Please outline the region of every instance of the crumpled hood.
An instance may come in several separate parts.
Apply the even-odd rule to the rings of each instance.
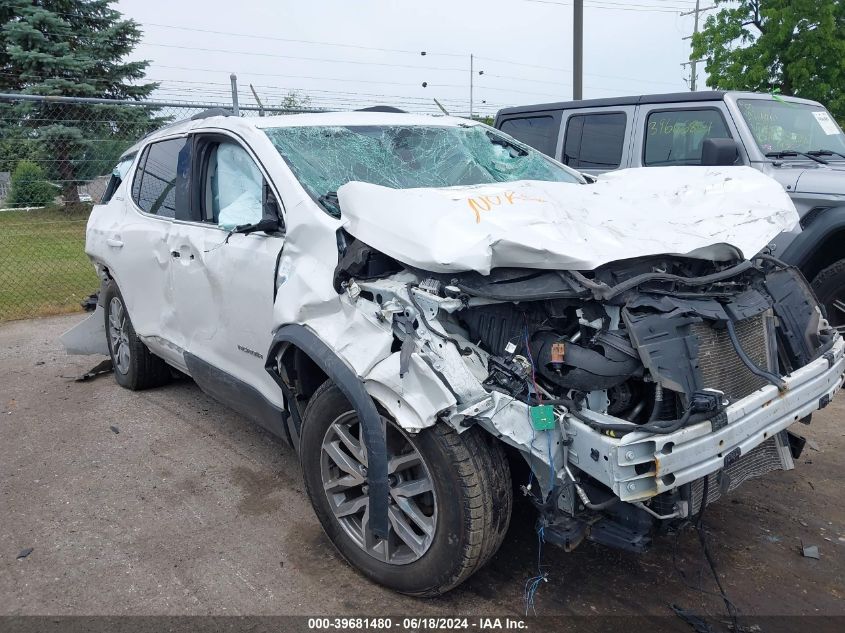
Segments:
[[[485,275],[495,267],[512,267],[569,270],[590,270],[612,261],[656,254],[685,255],[713,260],[728,260],[740,253],[747,258],[757,253],[780,232],[792,228],[799,220],[792,201],[776,181],[748,167],[680,167],[626,169],[605,175],[593,184],[526,181],[442,188],[393,189],[361,182],[349,182],[337,190],[345,228],[350,234],[402,263],[433,272],[457,272],[473,270]]]

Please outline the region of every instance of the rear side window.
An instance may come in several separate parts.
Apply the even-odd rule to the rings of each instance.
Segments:
[[[115,192],[126,176],[135,158],[135,154],[123,157],[113,170],[106,188],[101,199],[100,204],[105,204],[109,202]]]
[[[646,121],[644,156],[644,164],[648,166],[683,165],[701,165],[702,143],[705,138],[732,138],[721,113],[717,109],[681,110],[656,111],[649,114]]]
[[[550,116],[534,116],[536,117],[514,118],[505,120],[500,126],[500,130],[505,133],[549,156],[554,156],[558,132],[558,125],[554,117]]]
[[[627,121],[626,113],[594,113],[570,116],[567,122],[563,152],[563,162],[573,168],[616,169],[621,164]]]
[[[180,138],[154,143],[147,147],[140,159],[132,185],[132,198],[143,211],[169,218],[190,219],[190,206],[187,194],[187,190],[190,179],[190,145],[187,138]]]

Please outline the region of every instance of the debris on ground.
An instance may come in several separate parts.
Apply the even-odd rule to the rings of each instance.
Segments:
[[[808,438],[806,438],[806,445],[811,449],[817,452],[822,452],[817,442],[812,439]]]
[[[98,301],[99,290],[96,292],[91,294],[82,301],[80,305],[85,311],[89,311],[93,312],[96,308]]]
[[[17,556],[16,559],[18,560],[22,560],[27,558],[34,550],[34,548],[29,547],[31,548],[26,548],[21,550]]]
[[[820,554],[818,546],[814,545],[805,545],[803,541],[801,542],[802,548],[802,553],[804,557],[808,558],[812,558],[818,560],[820,559]]]
[[[107,359],[101,362],[84,374],[75,379],[76,382],[85,382],[103,374],[110,373],[113,371],[113,364],[111,359]]]
[[[115,434],[119,434],[120,432],[119,428],[116,426],[113,425],[109,427],[111,431]]]

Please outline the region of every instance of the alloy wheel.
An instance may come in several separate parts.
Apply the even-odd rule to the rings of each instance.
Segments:
[[[390,494],[388,511],[389,531],[387,538],[374,537],[368,530],[369,512],[367,454],[361,435],[361,426],[355,412],[347,412],[335,419],[326,431],[322,444],[320,468],[324,490],[335,518],[352,541],[371,556],[382,562],[398,565],[411,563],[422,557],[431,545],[435,533],[437,517],[437,503],[432,478],[422,457],[405,433],[388,420],[382,419],[386,437],[388,460],[388,479]]]
[[[127,315],[123,304],[120,298],[115,296],[111,300],[109,304],[109,335],[113,360],[116,370],[123,374],[127,374],[130,366],[130,355],[127,325]]]

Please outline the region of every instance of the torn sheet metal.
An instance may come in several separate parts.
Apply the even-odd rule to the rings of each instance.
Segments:
[[[105,319],[103,307],[98,305],[93,313],[75,326],[61,335],[60,341],[65,348],[68,354],[77,355],[91,355],[95,354],[108,356],[109,352],[105,328]]]
[[[399,372],[400,353],[394,353],[380,363],[369,372],[364,383],[367,392],[389,410],[394,419],[406,430],[416,431],[435,424],[438,413],[456,405],[456,400],[453,395],[419,354],[414,353],[410,356],[408,370],[402,377]]]
[[[681,167],[628,169],[608,174],[592,185],[556,182],[526,181],[470,186],[400,190],[359,182],[349,182],[337,190],[346,230],[358,239],[408,265],[435,272],[477,271],[485,275],[498,266],[546,269],[589,270],[616,260],[659,254],[687,255],[719,262],[736,258],[738,249],[745,258],[755,255],[782,231],[790,229],[799,221],[793,204],[778,182],[748,167]]]

